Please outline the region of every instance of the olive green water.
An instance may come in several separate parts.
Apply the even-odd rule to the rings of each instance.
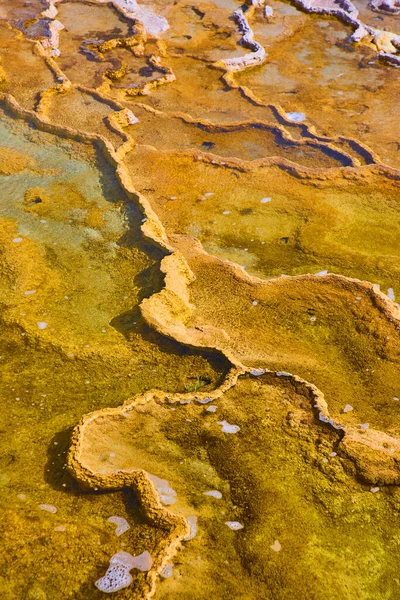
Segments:
[[[155,553],[166,533],[147,522],[131,489],[84,492],[66,468],[72,429],[88,413],[115,406],[152,388],[181,393],[181,405],[151,401],[115,419],[105,414],[82,434],[83,460],[94,472],[105,465],[129,471],[140,468],[168,481],[178,496],[172,512],[198,518],[198,534],[169,559],[173,576],[156,578],[155,599],[328,600],[395,600],[400,597],[398,570],[400,531],[398,525],[399,487],[385,484],[398,472],[400,450],[392,450],[384,435],[397,441],[400,388],[398,383],[399,341],[395,303],[388,318],[368,293],[351,283],[322,285],[320,277],[306,282],[295,275],[334,273],[376,284],[393,299],[400,294],[399,168],[398,69],[379,59],[373,42],[350,43],[348,26],[334,19],[303,13],[289,2],[271,0],[273,19],[234,0],[195,3],[155,1],[145,5],[168,20],[169,30],[152,38],[110,5],[81,1],[59,1],[57,18],[63,25],[57,51],[45,60],[32,39],[43,40],[38,20],[44,3],[6,0],[0,8],[0,92],[13,95],[17,103],[54,125],[104,137],[119,154],[136,190],[144,196],[162,224],[171,246],[183,253],[197,279],[188,289],[191,306],[168,305],[178,327],[167,338],[145,324],[139,306],[142,300],[158,293],[166,283],[159,263],[166,254],[141,233],[145,210],[127,196],[100,144],[73,141],[66,131],[50,134],[33,125],[32,115],[17,119],[2,99],[0,118],[0,510],[1,514],[0,599],[9,600],[101,599],[104,595],[93,584],[106,571],[111,556],[119,551]],[[229,366],[217,345],[250,367],[290,370],[322,388],[333,418],[360,432],[360,423],[377,430],[377,442],[361,459],[371,460],[373,480],[363,477],[341,444],[344,433],[322,425],[305,391],[274,376],[243,376],[213,403],[214,413],[183,394],[213,391],[225,380]],[[237,72],[230,80],[218,61],[249,54],[231,13],[241,8],[268,56],[263,64]],[[398,31],[398,17],[372,11],[365,0],[356,1],[362,19],[373,26]],[[114,595],[119,600],[148,598],[142,587],[146,575],[134,569],[132,585]],[[126,517],[130,530],[117,538],[110,516]],[[244,280],[220,259],[227,259],[258,279]],[[139,122],[122,117],[118,128],[111,117],[127,107]],[[222,420],[241,428],[233,435],[222,430]],[[265,280],[293,275],[274,287],[265,287]],[[194,250],[196,238],[210,256]],[[232,531],[225,522],[239,521],[241,528]],[[217,489],[222,498],[203,495]],[[177,332],[187,345],[172,340]],[[168,276],[179,283],[179,272]]]
[[[142,323],[137,306],[146,289],[159,285],[157,270],[158,253],[143,244],[138,231],[139,212],[126,198],[104,162],[90,147],[56,140],[50,135],[41,134],[20,122],[12,122],[3,114],[0,136],[0,147],[21,153],[35,162],[16,174],[0,176],[1,218],[12,230],[3,227],[1,293],[2,334],[1,339],[1,496],[3,540],[1,598],[31,598],[83,597],[90,590],[99,568],[115,552],[129,544],[129,537],[120,543],[107,519],[111,515],[129,516],[130,521],[139,518],[130,495],[82,495],[64,469],[71,429],[83,414],[108,406],[117,405],[130,396],[154,387],[182,391],[195,385],[215,387],[224,369],[223,362],[190,351],[155,334]],[[27,208],[24,197],[39,182],[43,200]],[[35,293],[25,296],[27,281],[31,277],[35,282]],[[56,515],[39,508],[41,504],[56,506]],[[40,331],[37,322],[48,322],[48,327]],[[19,243],[19,254],[11,254]],[[11,242],[21,236],[23,241]]]

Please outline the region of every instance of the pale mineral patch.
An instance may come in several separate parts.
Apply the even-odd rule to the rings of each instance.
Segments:
[[[173,563],[167,563],[163,568],[160,573],[161,577],[165,579],[167,578],[171,578],[173,574]]]
[[[131,584],[133,579],[130,571],[135,568],[141,571],[149,571],[152,565],[152,559],[150,554],[146,551],[136,557],[124,551],[121,551],[111,557],[110,563],[105,575],[94,583],[100,591],[107,593],[113,593],[125,588]]]
[[[130,529],[130,526],[126,519],[122,517],[114,516],[108,517],[107,521],[116,525],[115,533],[118,537]]]
[[[169,486],[168,481],[158,477],[149,473],[148,472],[148,477],[150,478],[159,494],[161,502],[166,505],[171,505],[175,503],[177,499],[175,491]]]
[[[218,421],[217,423],[222,426],[222,432],[225,433],[234,434],[240,431],[240,427],[236,425],[229,424],[228,422],[224,420],[225,421]]]
[[[211,491],[203,492],[203,495],[212,497],[217,499],[221,499],[222,498],[222,494],[220,491],[216,490],[209,490]]]
[[[273,551],[278,552],[282,549],[280,542],[278,540],[274,540],[276,541],[270,547]]]
[[[200,404],[208,404],[213,401],[213,398],[211,397],[208,397],[204,398],[195,398],[195,401]]]
[[[235,531],[237,531],[243,529],[244,526],[239,522],[237,521],[226,521],[225,524],[231,529]]]
[[[42,509],[41,510],[49,512],[53,514],[57,513],[57,509],[55,506],[47,504],[41,504],[38,506]]]
[[[393,288],[389,288],[387,292],[387,294],[390,299],[390,300],[395,301],[395,296]]]
[[[189,525],[190,529],[190,533],[184,539],[184,541],[189,541],[193,539],[196,536],[197,532],[197,525],[198,517],[196,516],[188,516],[186,520]]]
[[[113,0],[113,4],[119,7],[125,16],[126,16],[134,21],[139,20],[144,26],[148,33],[154,36],[158,36],[170,28],[167,19],[164,17],[156,14],[150,7],[142,5],[135,0]],[[100,2],[104,2],[107,0],[97,0]]]
[[[306,117],[304,113],[300,112],[288,112],[287,114],[286,112],[286,117],[291,120],[295,122],[302,122],[304,121]]]

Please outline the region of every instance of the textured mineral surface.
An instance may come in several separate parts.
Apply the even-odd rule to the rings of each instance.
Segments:
[[[109,594],[119,600],[355,600],[399,600],[398,566],[400,555],[400,307],[395,298],[400,295],[400,5],[398,0],[209,0],[190,3],[186,0],[2,0],[0,7],[0,473],[0,600],[97,600]]]

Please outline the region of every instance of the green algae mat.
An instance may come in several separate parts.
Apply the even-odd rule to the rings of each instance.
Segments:
[[[400,554],[400,316],[400,170],[398,100],[400,96],[400,6],[397,0],[214,0],[199,2],[153,0],[3,0],[0,6],[0,596],[2,600],[94,600],[110,596],[120,600],[337,600],[397,600],[400,596],[398,565]]]

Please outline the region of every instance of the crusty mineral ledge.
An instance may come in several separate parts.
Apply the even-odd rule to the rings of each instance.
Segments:
[[[160,222],[146,200],[134,190],[127,171],[109,143],[102,136],[89,135],[66,128],[58,127],[40,118],[34,113],[22,110],[12,98],[4,95],[4,100],[15,115],[33,121],[39,127],[66,137],[72,137],[98,144],[112,165],[130,197],[141,204],[147,219],[143,226],[144,233],[158,245],[170,253],[161,264],[165,274],[165,287],[162,292],[143,302],[143,313],[151,324],[164,333],[189,345],[221,349],[239,368],[244,364],[258,376],[271,357],[269,348],[262,348],[262,341],[271,334],[271,328],[265,330],[256,319],[249,328],[242,328],[240,319],[246,314],[250,314],[252,301],[260,304],[269,298],[253,296],[274,286],[286,291],[293,283],[293,290],[308,286],[317,292],[310,297],[320,297],[329,285],[336,299],[335,289],[349,293],[357,292],[370,307],[371,314],[375,311],[392,325],[396,320],[396,307],[369,284],[334,275],[319,279],[312,276],[304,276],[283,281],[265,282],[248,277],[238,266],[215,260],[199,251],[199,263],[203,256],[205,269],[217,287],[227,277],[223,299],[218,292],[218,287],[211,289],[204,287],[205,299],[200,296],[202,281],[194,280],[193,273],[200,279],[195,262],[188,267],[188,262],[198,252],[192,248],[186,254],[184,241],[177,239],[168,240]],[[339,447],[342,455],[352,460],[358,473],[367,481],[392,483],[398,481],[396,472],[397,440],[371,428],[367,434],[344,424],[331,416],[321,393],[305,380],[277,369],[272,375],[301,390],[301,394],[310,399],[317,412],[317,417],[322,426],[333,428],[343,439]],[[129,471],[120,470],[110,473],[101,473],[86,464],[86,455],[81,453],[80,440],[84,434],[85,424],[97,416],[90,415],[80,424],[75,432],[68,466],[83,486],[110,489],[131,486],[135,489],[147,519],[166,530],[166,543],[160,548],[156,564],[159,570],[187,534],[187,525],[183,519],[172,514],[161,506],[154,487],[140,466]],[[232,299],[253,300],[245,305],[242,316],[233,311],[229,314]],[[287,356],[298,354],[296,347],[283,349],[283,341],[278,343],[271,338],[273,344],[286,355],[279,365],[286,366]],[[154,570],[148,576],[146,593],[151,594],[158,571]],[[307,362],[312,363],[316,356],[307,356]],[[285,304],[280,297],[278,306]],[[250,334],[246,339],[242,332]],[[178,246],[182,253],[175,251]],[[231,291],[232,283],[236,289]]]
[[[129,399],[122,405],[114,409],[104,409],[85,416],[74,430],[66,467],[85,489],[96,489],[113,491],[128,488],[132,488],[139,502],[145,520],[151,525],[166,532],[157,548],[151,548],[152,568],[145,576],[145,583],[136,598],[151,598],[154,594],[156,581],[161,571],[175,554],[184,540],[190,536],[191,530],[187,521],[183,516],[165,508],[161,502],[152,479],[140,466],[140,459],[130,452],[124,452],[124,446],[127,442],[126,427],[132,431],[130,418],[134,416],[134,409],[140,411],[141,407],[151,402],[161,405],[196,401],[200,403],[218,399],[224,392],[235,384],[241,371],[233,368],[222,385],[218,389],[208,393],[169,394],[159,391],[150,391],[133,399]],[[104,462],[104,447],[109,442],[108,438],[114,440],[110,449],[118,462],[116,467]]]
[[[369,6],[374,10],[378,12],[382,12],[382,13],[391,15],[400,13],[400,0],[370,0]]]
[[[210,257],[189,240],[176,237],[169,241],[157,216],[152,210],[146,199],[134,190],[127,171],[109,143],[102,136],[86,134],[51,124],[30,111],[23,110],[12,97],[3,94],[3,100],[17,117],[33,121],[40,128],[60,135],[97,143],[115,169],[117,176],[131,198],[141,204],[147,219],[142,226],[143,234],[171,254],[162,261],[162,269],[165,274],[165,287],[161,292],[142,302],[142,312],[148,323],[161,332],[190,346],[218,349],[226,355],[231,362],[241,368],[256,366],[271,360],[270,349],[262,348],[262,340],[268,338],[269,330],[256,322],[245,328],[246,337],[233,310],[226,320],[227,301],[231,282],[253,298],[259,291],[300,284],[304,288],[305,283],[325,289],[327,285],[358,293],[374,306],[372,310],[397,331],[398,327],[398,307],[372,285],[336,275],[330,275],[326,277],[304,276],[266,282],[249,276],[237,265]],[[365,478],[368,471],[356,457],[364,447],[353,443],[361,435],[357,430],[346,440],[345,451],[352,447],[351,456]],[[224,287],[224,300],[220,299],[218,287],[210,291],[197,270],[203,262],[208,280]],[[280,365],[286,365],[289,354],[284,357],[281,352]],[[369,477],[379,481],[380,475],[373,470]],[[197,294],[201,288],[206,295],[207,301]],[[370,444],[373,451],[382,452],[380,448]],[[393,471],[392,456],[386,455],[384,462],[390,459]],[[210,309],[216,313],[210,320]],[[322,412],[325,418],[330,420],[328,413]],[[291,367],[297,371],[296,360]],[[198,278],[194,282],[193,270]],[[177,246],[183,254],[176,251]],[[186,264],[189,259],[191,268]],[[223,312],[218,316],[218,309]],[[258,333],[254,338],[253,331]]]
[[[110,3],[126,18],[136,23],[138,22],[142,23],[148,33],[153,36],[156,37],[168,29],[169,25],[165,18],[155,13],[148,7],[142,6],[135,0],[92,0],[92,2],[105,3]],[[42,11],[42,16],[49,19],[55,19],[58,12],[57,9],[56,4],[63,0],[47,0],[47,7]]]
[[[233,17],[237,24],[242,37],[240,41],[241,45],[251,50],[251,53],[243,56],[219,61],[213,65],[217,68],[222,68],[230,72],[234,72],[241,71],[249,67],[253,67],[262,64],[265,60],[267,55],[265,50],[259,43],[254,40],[254,33],[249,24],[242,10],[238,9],[233,13]]]
[[[340,447],[342,451],[347,457],[353,461],[357,473],[361,479],[373,484],[390,485],[400,485],[400,439],[383,432],[372,429],[365,430],[365,431],[353,428],[349,428],[342,441]]]
[[[400,65],[400,36],[394,33],[374,28],[361,22],[358,18],[358,11],[354,5],[350,0],[291,0],[294,4],[306,12],[336,17],[353,28],[354,32],[351,37],[354,42],[368,41],[375,45],[380,58],[390,64]],[[390,1],[386,6],[392,5]]]
[[[132,487],[138,498],[147,522],[166,532],[157,549],[150,549],[154,563],[139,593],[135,591],[125,597],[138,599],[152,597],[162,567],[170,561],[185,538],[190,537],[184,517],[197,512],[200,516],[202,539],[215,538],[215,526],[219,526],[220,512],[211,519],[203,513],[198,499],[204,488],[204,477],[209,477],[216,467],[227,499],[230,490],[240,487],[241,506],[237,507],[242,513],[246,529],[250,531],[253,521],[260,522],[266,517],[261,510],[249,509],[247,494],[258,494],[267,477],[269,494],[281,478],[280,461],[285,462],[288,444],[285,431],[297,438],[296,454],[298,460],[306,444],[310,479],[314,481],[316,468],[326,474],[325,483],[338,489],[345,478],[343,467],[352,474],[351,461],[364,483],[399,483],[396,463],[400,443],[377,431],[359,433],[351,428],[347,431],[330,417],[323,396],[316,387],[296,376],[283,372],[269,372],[256,367],[247,374],[233,369],[221,387],[210,393],[169,394],[154,390],[127,401],[118,408],[101,410],[85,416],[74,430],[67,468],[84,488],[110,490]],[[171,478],[177,493],[177,507],[173,513],[162,506],[153,484],[154,476]],[[278,446],[279,462],[274,464],[278,471],[276,475],[263,470],[265,452],[273,452],[270,446]],[[202,553],[202,561],[224,561],[225,556],[210,554],[210,548],[205,542],[206,552]],[[292,481],[287,480],[287,494],[299,493]],[[206,439],[207,450],[199,468],[198,452],[204,451],[202,445]],[[364,456],[358,447],[366,444],[371,456]],[[220,426],[225,424],[239,428],[224,433]],[[278,416],[285,425],[270,427]],[[260,444],[253,457],[251,442]],[[335,456],[330,467],[325,456]],[[233,448],[229,434],[236,432]],[[268,536],[264,530],[262,541],[265,545]],[[320,508],[311,503],[321,519]],[[229,470],[234,470],[235,480],[229,477]],[[354,490],[361,491],[359,484],[353,483]],[[262,557],[256,557],[261,569]],[[251,402],[251,411],[245,402]],[[215,411],[208,412],[210,405]]]
[[[371,334],[380,347],[385,347],[385,365],[378,356],[378,347],[365,371],[382,372],[382,377],[393,378],[393,385],[397,383],[399,361],[396,343],[399,327],[399,307],[371,284],[337,275],[288,277],[266,281],[249,276],[237,265],[207,255],[199,244],[181,236],[173,236],[173,247],[179,247],[196,276],[196,280],[190,284],[190,276],[184,275],[191,294],[182,296],[174,283],[173,289],[168,282],[182,279],[182,264],[171,257],[164,258],[162,267],[168,274],[164,290],[143,301],[141,307],[143,315],[152,327],[190,346],[217,349],[225,354],[233,364],[244,369],[257,368],[282,369],[281,375],[296,385],[309,386],[303,378],[297,378],[286,371],[308,373],[307,380],[323,381],[323,388],[334,401],[334,414],[317,388],[312,388],[315,402],[319,408],[320,420],[344,433],[343,453],[353,461],[360,476],[371,483],[400,481],[391,453],[386,453],[376,441],[386,434],[378,430],[367,435],[355,422],[340,416],[340,408],[357,396],[354,402],[360,404],[359,423],[363,420],[363,395],[374,397],[374,388],[366,388],[361,394],[346,378],[346,351],[342,354],[343,348],[359,348],[365,360],[364,341],[370,344]],[[315,337],[307,310],[316,315],[326,333],[321,339]],[[371,453],[375,453],[376,468],[366,469],[365,442],[370,435],[373,442],[369,445]],[[346,325],[349,317],[364,326]],[[395,448],[398,441],[395,433],[391,441]],[[335,313],[338,317],[332,324],[328,322]],[[393,393],[388,381],[387,396]],[[329,353],[325,341],[325,335],[329,341]],[[385,472],[390,465],[390,479]],[[338,335],[341,326],[344,332]]]

